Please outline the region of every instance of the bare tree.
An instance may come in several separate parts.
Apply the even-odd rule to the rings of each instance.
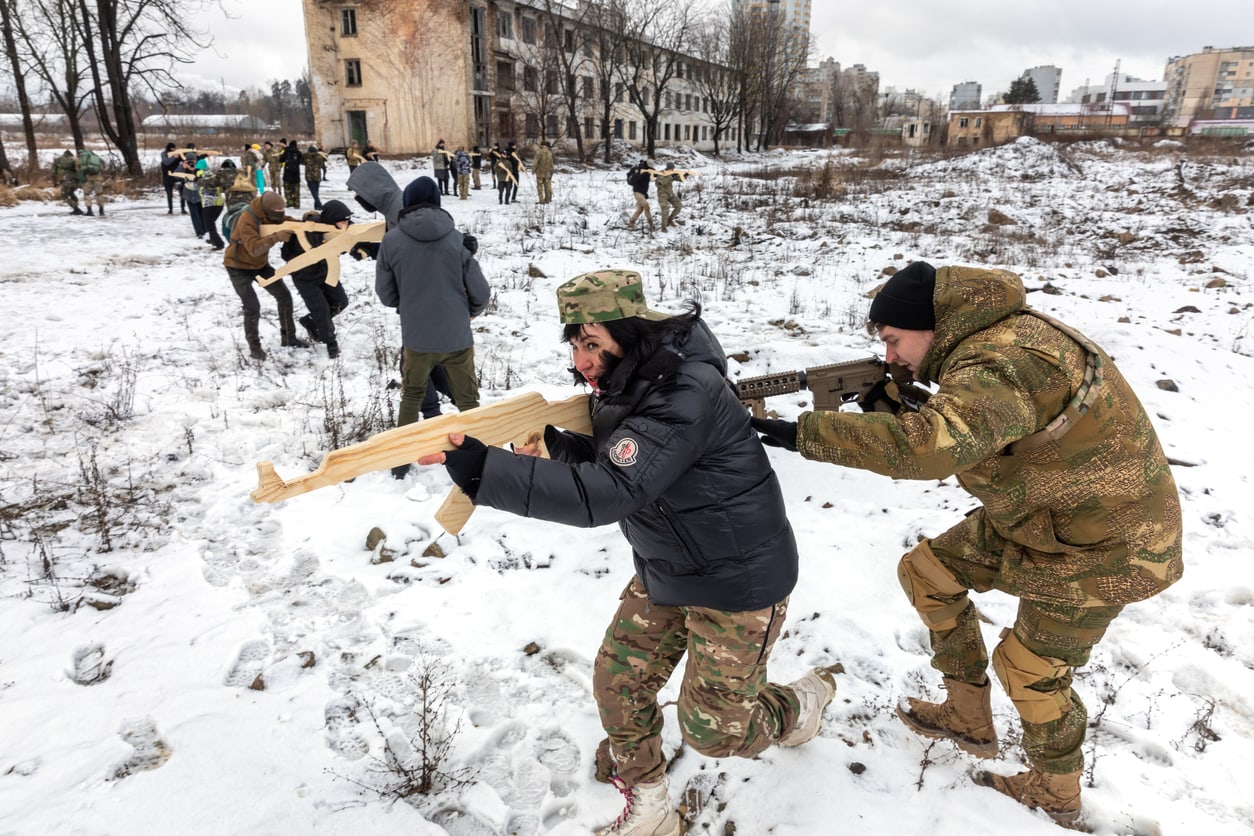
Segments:
[[[559,36],[546,26],[542,41],[537,35],[533,43],[528,43],[525,37],[519,53],[523,63],[522,85],[518,97],[522,103],[526,117],[524,132],[528,139],[537,139],[561,136],[560,117],[567,101],[562,89],[563,64],[560,58],[561,48],[553,45]]]
[[[83,50],[81,31],[76,18],[77,7],[74,0],[28,0],[26,12],[15,20],[15,29],[25,51],[28,64],[66,116],[75,147],[84,148],[83,117],[87,101],[92,95],[87,69],[80,63]]]
[[[609,3],[589,3],[589,29],[585,37],[585,43],[590,47],[594,57],[590,65],[595,86],[596,103],[600,116],[603,161],[608,165],[611,161],[611,150],[613,134],[613,108],[620,86],[616,84],[616,55],[621,58],[618,10]]]
[[[693,43],[696,53],[709,63],[699,67],[692,77],[694,85],[707,105],[709,119],[712,124],[715,157],[720,154],[720,138],[738,119],[741,111],[743,86],[742,74],[732,68],[733,62],[731,53],[732,37],[732,21],[730,17],[718,17],[707,20],[695,30]]]
[[[642,114],[644,125],[644,136],[648,157],[655,154],[659,119],[666,108],[668,86],[682,71],[682,66],[691,62],[685,56],[688,51],[695,19],[694,0],[609,0],[609,4],[617,6],[623,26],[620,40],[623,56],[623,61],[616,61],[616,71],[630,101]]]
[[[594,77],[582,73],[593,67],[593,51],[596,40],[594,28],[596,3],[584,2],[573,8],[557,0],[537,0],[536,4],[545,24],[545,49],[552,53],[544,65],[555,69],[559,75],[560,92],[568,119],[566,134],[575,140],[578,156],[582,161],[584,154],[584,132],[578,120],[584,106],[594,98]],[[549,33],[554,36],[550,42]]]
[[[772,3],[765,12],[749,11],[749,55],[755,58],[749,66],[749,94],[756,119],[757,146],[759,150],[780,140],[789,110],[790,101],[804,72],[809,57],[810,47],[808,32],[788,23],[778,3]]]
[[[837,70],[832,79],[831,101],[836,126],[850,129],[856,133],[863,133],[876,122],[877,114],[877,105],[879,81],[877,73],[868,73],[860,64],[844,70]]]
[[[82,39],[92,77],[92,92],[96,114],[102,130],[121,154],[128,173],[138,175],[143,172],[138,155],[138,126],[131,95],[146,89],[156,96],[161,89],[181,87],[170,71],[177,64],[192,63],[190,51],[204,49],[209,45],[208,39],[192,29],[189,23],[208,5],[208,0],[76,0]]]
[[[16,0],[0,0],[0,32],[3,36],[5,50],[11,69],[23,123],[23,129],[27,148],[26,169],[28,177],[38,169],[37,147],[30,102],[14,29],[14,21],[21,15]]]

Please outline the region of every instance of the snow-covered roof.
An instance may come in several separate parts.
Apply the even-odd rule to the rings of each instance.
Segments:
[[[244,114],[153,114],[144,118],[141,123],[142,128],[186,127],[191,128],[226,128],[267,129],[275,127],[255,116]]]

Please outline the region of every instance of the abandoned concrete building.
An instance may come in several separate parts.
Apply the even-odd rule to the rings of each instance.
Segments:
[[[566,0],[572,17],[559,17],[560,32],[546,10],[561,7],[543,0],[302,0],[307,40],[316,137],[327,147],[371,140],[387,154],[428,153],[440,138],[450,147],[512,142],[532,145],[544,139],[560,144],[578,129],[589,144],[607,136],[638,145],[645,144],[645,121],[622,87],[600,72],[601,54],[574,13],[585,0]],[[686,55],[665,87],[665,106],[657,126],[657,144],[686,144],[703,151],[714,147],[713,125],[695,77],[718,68]],[[577,56],[577,112],[570,114],[559,87],[553,53],[556,49]],[[722,144],[735,141],[734,126],[719,139]],[[607,121],[603,102],[609,99],[610,115]]]

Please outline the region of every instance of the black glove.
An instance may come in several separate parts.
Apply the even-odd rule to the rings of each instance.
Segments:
[[[376,242],[363,242],[357,244],[350,250],[350,254],[359,261],[368,258],[377,259],[380,244]]]
[[[857,402],[858,407],[864,412],[889,412],[895,414],[900,410],[901,404],[898,398],[898,391],[896,383],[888,379],[884,379],[873,386],[862,399]]]
[[[755,430],[762,434],[761,441],[764,445],[782,448],[797,453],[797,440],[798,430],[797,423],[788,421],[771,419],[751,418],[751,424]]]
[[[472,255],[476,254],[479,246],[477,238],[474,235],[463,233],[463,242],[464,246]]]
[[[488,450],[487,446],[473,437],[465,436],[461,447],[445,452],[445,466],[450,477],[461,490],[473,501],[479,488]]]

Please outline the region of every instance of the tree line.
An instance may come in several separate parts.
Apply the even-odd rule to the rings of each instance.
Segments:
[[[539,20],[538,32],[513,34],[522,44],[524,76],[519,95],[527,114],[545,136],[564,135],[575,142],[580,158],[585,154],[585,141],[599,138],[607,141],[615,102],[628,101],[641,113],[647,154],[653,156],[666,111],[679,110],[676,80],[686,79],[692,86],[713,132],[715,154],[734,128],[738,149],[755,150],[781,141],[813,48],[808,31],[789,24],[778,3],[751,4],[742,0],[729,0],[712,10],[697,0],[600,0],[572,6],[560,0],[537,0],[531,5]],[[591,137],[576,115],[595,111],[602,130]],[[604,143],[605,159],[611,158],[609,141]]]
[[[118,152],[128,175],[142,175],[139,153],[141,119],[148,112],[184,113],[235,110],[282,123],[293,117],[313,122],[308,79],[272,82],[268,95],[258,90],[240,92],[232,104],[225,93],[190,91],[182,87],[175,74],[180,66],[192,63],[197,52],[210,47],[210,39],[189,22],[201,19],[213,0],[0,0],[0,29],[6,65],[12,76],[12,94],[21,117],[28,171],[37,165],[36,124],[39,114],[50,110],[62,113],[76,147],[83,147],[86,130],[94,126]],[[0,169],[11,170],[4,145],[0,141]]]

